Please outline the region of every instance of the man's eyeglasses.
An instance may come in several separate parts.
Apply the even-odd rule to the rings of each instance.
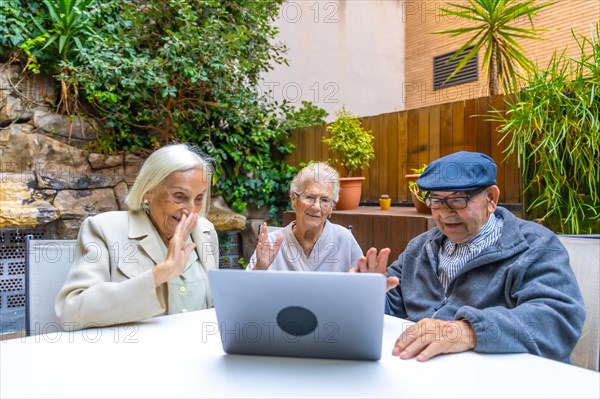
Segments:
[[[328,197],[322,197],[309,194],[305,194],[293,193],[298,197],[300,201],[306,205],[311,206],[316,203],[319,199],[320,207],[324,209],[329,209],[336,203]]]
[[[426,205],[431,209],[440,209],[444,202],[448,208],[452,210],[458,210],[466,208],[469,200],[470,200],[487,189],[487,187],[482,187],[474,191],[463,197],[442,198],[438,198],[426,196],[424,200]]]

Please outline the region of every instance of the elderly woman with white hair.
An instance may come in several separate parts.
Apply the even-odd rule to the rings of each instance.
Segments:
[[[362,250],[349,230],[344,227],[328,221],[339,198],[340,185],[338,172],[327,164],[322,162],[311,164],[302,169],[292,181],[290,189],[290,199],[297,218],[283,229],[282,233],[277,231],[267,234],[266,223],[261,228],[256,249],[248,265],[249,270],[280,270],[346,272],[356,265],[359,258],[363,256]]]
[[[218,239],[213,225],[205,217],[209,203],[212,168],[211,160],[186,143],[164,146],[151,154],[144,163],[126,199],[129,211],[106,212],[86,219],[80,228],[75,260],[65,283],[56,299],[55,310],[63,325],[69,329],[78,329],[137,321],[155,316],[205,309],[213,306],[207,278],[207,270],[218,268]]]

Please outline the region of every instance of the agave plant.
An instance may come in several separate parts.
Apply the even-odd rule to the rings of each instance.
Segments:
[[[476,23],[472,26],[438,31],[434,34],[448,34],[452,36],[467,35],[472,35],[470,39],[459,49],[454,53],[449,62],[464,54],[469,47],[473,46],[457,66],[448,79],[454,76],[474,57],[484,48],[483,64],[488,78],[489,94],[493,96],[500,94],[500,85],[508,93],[518,91],[521,73],[516,67],[521,67],[523,72],[532,72],[533,66],[516,39],[525,39],[540,40],[539,34],[545,30],[534,28],[533,19],[541,9],[545,8],[555,3],[555,1],[539,4],[535,4],[536,0],[468,0],[468,4],[448,3],[452,8],[441,8],[441,17],[454,17]],[[527,17],[531,28],[522,28],[510,23]]]

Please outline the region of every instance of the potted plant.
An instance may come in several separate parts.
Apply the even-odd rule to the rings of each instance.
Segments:
[[[386,194],[382,194],[379,199],[380,208],[383,210],[389,210],[391,206],[391,198]]]
[[[335,209],[343,210],[354,209],[358,207],[361,198],[362,184],[365,178],[362,176],[353,176],[354,173],[368,165],[370,160],[374,158],[373,136],[371,132],[364,129],[359,118],[347,111],[343,108],[336,113],[337,119],[326,128],[331,135],[322,139],[325,144],[327,144],[331,152],[339,156],[329,161],[343,166],[345,173],[340,179],[340,197]]]
[[[419,177],[423,172],[427,166],[426,164],[419,168],[415,168],[411,169],[411,173],[404,176],[408,182],[410,192],[413,203],[418,213],[431,213],[431,211],[426,205],[424,200],[423,193],[418,186],[416,182]]]

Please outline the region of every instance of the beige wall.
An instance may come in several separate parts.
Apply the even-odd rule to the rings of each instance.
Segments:
[[[479,97],[487,95],[487,82],[481,69],[479,76],[479,81],[452,87],[442,90],[433,91],[433,56],[456,50],[465,42],[466,38],[431,34],[431,32],[462,26],[463,22],[451,17],[442,18],[438,16],[439,10],[445,2],[439,1],[419,1],[405,0],[403,14],[406,25],[406,78],[403,86],[402,97],[407,109]],[[576,56],[580,53],[571,34],[571,29],[589,37],[594,24],[600,20],[600,0],[559,0],[559,2],[541,11],[534,21],[535,27],[549,29],[543,36],[545,40],[539,41],[519,41],[527,55],[541,66],[546,66],[554,50],[562,51],[565,47],[569,47],[567,54]],[[527,27],[527,20],[519,20],[518,26]]]
[[[301,100],[308,100],[329,111],[331,121],[336,111],[343,105],[350,111],[361,116],[371,115],[402,110],[404,106],[400,93],[404,79],[404,26],[402,22],[404,9],[402,0],[289,0],[282,8],[276,24],[280,29],[279,39],[289,47],[288,57],[291,66],[279,66],[273,71],[265,75],[260,90],[266,93],[270,91],[273,98],[280,100],[285,99],[299,105]]]

